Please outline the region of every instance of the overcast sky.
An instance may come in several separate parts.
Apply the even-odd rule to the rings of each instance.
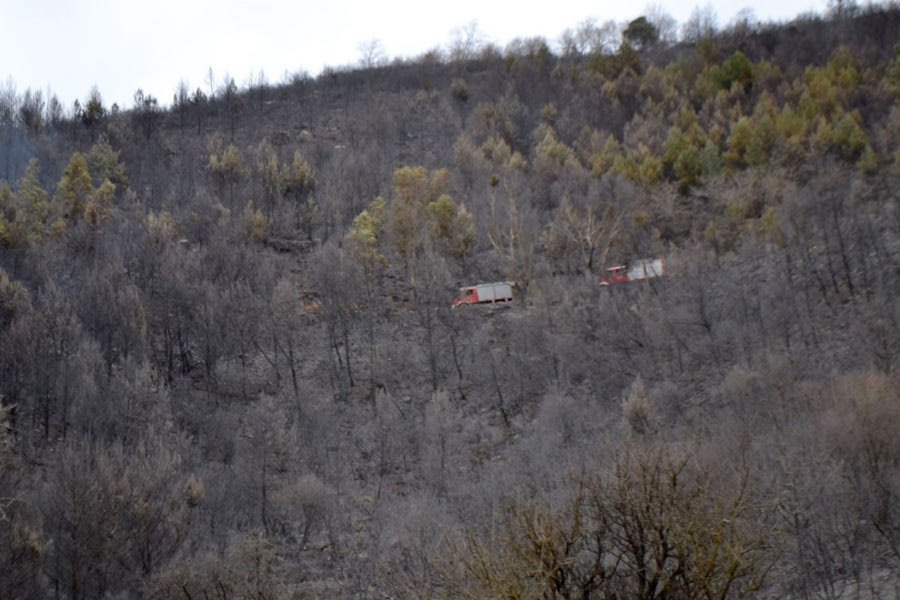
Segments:
[[[326,66],[339,67],[359,63],[362,43],[378,39],[387,58],[418,56],[431,49],[448,47],[453,32],[475,21],[481,34],[502,48],[515,37],[542,36],[554,44],[565,29],[573,28],[586,19],[628,21],[641,15],[646,3],[575,0],[524,1],[520,0],[451,0],[447,3],[406,0],[244,0],[0,0],[0,77],[5,88],[11,79],[20,95],[28,88],[55,93],[66,107],[87,97],[92,86],[97,85],[106,106],[118,103],[123,109],[132,107],[134,91],[140,88],[168,105],[179,81],[184,79],[192,90],[200,87],[209,93],[208,72],[212,68],[217,87],[227,72],[241,86],[262,71],[270,83],[283,81],[285,73],[304,71],[315,77]],[[786,21],[804,12],[825,12],[825,0],[700,0],[651,0],[682,25],[697,5],[713,7],[720,25],[725,25],[742,9],[752,5],[755,18],[764,21]]]

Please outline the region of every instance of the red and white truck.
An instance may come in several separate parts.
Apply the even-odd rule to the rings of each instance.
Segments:
[[[661,277],[665,274],[665,265],[663,259],[659,258],[645,259],[636,260],[627,265],[623,265],[612,267],[605,269],[601,277],[600,285],[608,285],[645,280],[654,278]]]
[[[479,284],[460,288],[460,292],[459,296],[453,299],[453,307],[455,308],[463,305],[505,302],[509,302],[513,300],[513,290],[516,285],[512,282],[497,282],[495,283]]]

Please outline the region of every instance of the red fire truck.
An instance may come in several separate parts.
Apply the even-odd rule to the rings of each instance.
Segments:
[[[601,276],[600,285],[609,285],[650,279],[663,276],[665,273],[665,265],[663,259],[658,258],[654,259],[642,259],[634,261],[627,265],[623,265],[607,268]]]
[[[453,303],[454,308],[464,305],[504,302],[509,302],[513,300],[513,289],[515,285],[513,282],[497,282],[495,283],[481,284],[460,288],[460,293],[458,297],[454,298]]]

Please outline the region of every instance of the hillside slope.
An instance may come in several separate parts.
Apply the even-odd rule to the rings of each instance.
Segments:
[[[72,115],[33,95],[3,100],[0,193],[0,463],[0,598],[199,597],[629,597],[889,597],[896,594],[900,564],[900,394],[898,384],[900,260],[900,11],[890,6],[772,26],[745,23],[674,46],[648,38],[611,52],[555,54],[539,39],[458,63],[431,56],[368,70],[338,70],[244,91],[228,80],[212,97],[181,88],[169,110],[141,95],[130,110],[107,110],[98,94]],[[518,288],[510,305],[450,308],[460,285],[511,280]],[[650,256],[666,260],[664,278],[600,287],[603,269]]]

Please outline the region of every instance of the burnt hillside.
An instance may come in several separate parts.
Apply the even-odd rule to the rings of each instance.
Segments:
[[[0,560],[0,598],[213,597],[894,598],[900,583],[900,395],[898,388],[900,257],[900,9],[875,6],[776,25],[740,22],[668,44],[647,20],[628,23],[615,47],[551,49],[545,40],[523,40],[454,61],[437,53],[368,69],[338,69],[244,89],[228,78],[211,94],[181,86],[169,107],[141,93],[130,108],[106,107],[98,90],[70,109],[30,91],[0,95]],[[514,281],[511,304],[450,308],[460,285]],[[664,259],[664,277],[601,287],[607,268],[644,258]]]

